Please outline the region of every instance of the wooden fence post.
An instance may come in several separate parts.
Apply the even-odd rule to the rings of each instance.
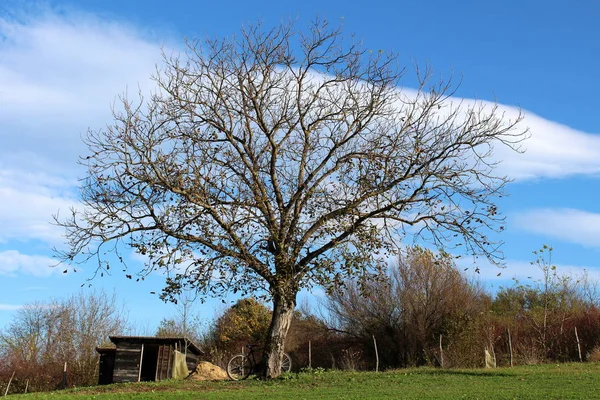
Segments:
[[[16,371],[12,371],[14,372],[12,373],[11,378],[10,378],[5,391],[4,396],[6,397],[8,393],[11,383],[14,377]]]
[[[379,368],[379,359],[377,343],[374,335],[372,336],[373,340],[375,349],[376,361],[376,372],[378,372]]]
[[[144,343],[141,344],[140,358],[138,374],[138,378],[137,381],[140,382],[141,380],[141,376],[143,361],[144,347]],[[172,356],[170,350],[169,353],[169,357],[171,357]],[[168,372],[167,373],[168,375]]]
[[[577,344],[579,359],[579,361],[582,362],[582,356],[581,351],[580,342],[578,334],[577,327],[574,328],[575,332],[575,333]]]
[[[510,361],[510,366],[513,367],[513,355],[512,344],[510,330],[507,326],[508,340],[509,347]]]
[[[65,362],[62,376],[61,387],[62,389],[66,389],[67,387],[67,362]]]
[[[442,342],[443,336],[444,335],[440,334],[439,344],[440,356],[440,362],[441,368],[444,368],[444,362],[443,351]]]
[[[311,342],[309,339],[308,346],[308,368],[311,369],[312,369],[312,355],[311,346]]]

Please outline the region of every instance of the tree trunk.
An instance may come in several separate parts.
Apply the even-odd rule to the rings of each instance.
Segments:
[[[292,319],[296,304],[296,292],[292,293],[276,293],[273,297],[273,310],[272,319],[265,346],[262,363],[264,367],[263,376],[266,380],[277,377],[281,374],[281,367],[285,345],[285,341]]]

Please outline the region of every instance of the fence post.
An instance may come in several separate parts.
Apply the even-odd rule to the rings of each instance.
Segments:
[[[579,357],[579,361],[582,362],[582,356],[581,352],[580,341],[578,335],[577,327],[575,327],[574,330],[575,330],[575,334],[577,342],[578,353]]]
[[[141,380],[141,374],[143,361],[144,347],[144,343],[142,343],[141,346],[140,357],[138,375],[137,382],[140,382]],[[171,353],[170,348],[169,351],[169,360],[170,362]],[[167,372],[167,376],[168,378],[168,373],[170,372]]]
[[[377,343],[374,335],[372,335],[373,340],[375,349],[376,361],[376,372],[378,372],[379,368],[379,359]]]
[[[311,346],[311,342],[309,339],[308,346],[308,368],[311,369],[312,369],[312,355]]]
[[[65,362],[63,372],[61,386],[62,389],[66,389],[67,387],[67,362]],[[140,370],[141,368],[141,363],[140,365]],[[143,347],[142,350],[143,352]]]
[[[510,366],[513,367],[513,355],[512,344],[510,330],[507,326],[508,340],[509,347],[510,361]]]
[[[5,391],[4,396],[6,397],[12,381],[14,377],[16,371],[13,371],[12,376],[11,374],[11,378],[10,378]]]
[[[440,334],[439,344],[440,356],[440,362],[441,368],[444,368],[444,362],[443,351],[442,342],[443,336],[444,335]]]

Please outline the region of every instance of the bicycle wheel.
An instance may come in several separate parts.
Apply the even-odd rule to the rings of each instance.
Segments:
[[[283,358],[282,362],[281,371],[282,373],[291,371],[292,363],[290,356],[286,353],[285,352]]]
[[[242,354],[240,354],[231,358],[227,366],[227,374],[231,380],[243,380],[247,378],[250,374],[252,370],[252,365],[248,357]]]

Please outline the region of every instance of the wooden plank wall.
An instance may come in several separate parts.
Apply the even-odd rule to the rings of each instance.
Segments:
[[[141,352],[142,348],[142,344],[138,343],[120,342],[115,353],[115,360],[113,378],[113,383],[124,382],[137,382],[139,374]]]
[[[124,341],[119,343],[115,354],[113,378],[113,383],[124,382],[138,382],[140,367],[140,361],[142,354],[142,343]],[[156,364],[156,370],[155,379],[158,380],[168,379],[172,377],[173,350],[176,348],[171,345],[160,345],[158,352],[158,358]],[[198,362],[198,356],[187,350],[186,363],[190,372],[194,369]],[[183,342],[178,344],[177,348],[185,351]]]

